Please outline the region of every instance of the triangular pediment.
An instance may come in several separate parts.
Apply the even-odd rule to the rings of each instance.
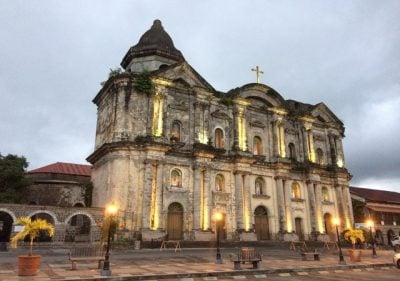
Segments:
[[[323,103],[322,102],[318,104],[314,106],[314,107],[311,111],[311,115],[319,121],[323,123],[334,123],[343,126],[343,124],[341,120]]]
[[[176,83],[180,86],[189,87],[198,87],[206,89],[209,91],[215,92],[215,89],[198,73],[186,62],[182,62],[177,64],[171,65],[155,72],[153,74],[160,77],[165,78]]]

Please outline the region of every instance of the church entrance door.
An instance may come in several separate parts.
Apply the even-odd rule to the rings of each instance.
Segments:
[[[183,207],[178,203],[172,203],[168,208],[167,229],[168,239],[171,240],[180,240],[182,239],[183,227]]]
[[[304,240],[304,236],[302,228],[302,219],[300,218],[295,218],[295,225],[296,233],[298,236],[300,241],[303,241]]]
[[[256,208],[254,213],[255,217],[255,230],[257,237],[258,240],[268,240],[270,239],[269,232],[269,224],[267,211],[265,207],[261,206],[260,206]]]

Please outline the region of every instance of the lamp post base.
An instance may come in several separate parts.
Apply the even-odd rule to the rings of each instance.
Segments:
[[[111,270],[109,269],[110,270],[106,270],[102,269],[100,272],[100,275],[103,276],[111,276]]]
[[[346,265],[346,264],[345,260],[340,260],[339,263],[339,265]]]
[[[216,258],[215,263],[216,264],[223,264],[223,262],[222,258]]]

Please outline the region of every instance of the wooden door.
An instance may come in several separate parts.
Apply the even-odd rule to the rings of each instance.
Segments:
[[[304,239],[304,235],[302,229],[302,219],[300,218],[295,218],[295,224],[296,234],[298,235],[299,239],[299,240],[303,241]]]
[[[264,207],[260,206],[256,208],[255,213],[255,230],[257,237],[258,240],[268,240],[270,239],[269,232],[269,224],[267,211]]]
[[[183,210],[182,206],[178,203],[173,203],[169,206],[168,210],[167,227],[168,239],[171,240],[180,240],[182,239],[183,229]]]

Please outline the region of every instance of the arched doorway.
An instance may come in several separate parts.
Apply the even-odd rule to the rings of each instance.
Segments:
[[[258,206],[255,210],[254,212],[255,226],[255,230],[257,237],[258,240],[268,240],[270,239],[269,228],[268,213],[266,208],[262,206]]]
[[[168,239],[173,240],[180,240],[182,239],[183,231],[183,208],[181,204],[177,203],[173,203],[169,205],[168,210],[167,225],[167,229]]]
[[[10,236],[12,231],[13,219],[11,215],[6,212],[2,211],[0,211],[0,242],[7,242],[10,240]]]
[[[297,217],[296,219],[295,217],[295,231],[298,236],[299,240],[303,241],[304,240],[304,236],[302,224],[302,218]]]
[[[380,246],[384,244],[383,235],[381,230],[376,230],[375,237],[376,243],[379,247]]]
[[[45,220],[49,223],[50,223],[54,226],[55,224],[54,219],[50,214],[46,213],[37,213],[31,216],[31,218],[32,221],[39,219]],[[50,237],[47,231],[40,231],[38,237],[33,241],[38,242],[48,242],[52,241],[52,237]],[[29,236],[27,236],[24,240],[25,242],[29,241]]]
[[[324,216],[324,224],[325,232],[329,237],[330,241],[336,241],[336,234],[334,226],[332,220],[332,215],[328,213],[325,213]]]
[[[73,216],[72,216],[67,223],[66,230],[65,238],[65,242],[86,242],[90,241],[90,234],[91,224],[90,219],[87,215],[83,214],[78,214]]]
[[[396,235],[395,234],[393,230],[391,229],[390,228],[387,232],[388,245],[391,246],[392,246],[392,241],[391,243],[392,236]]]

